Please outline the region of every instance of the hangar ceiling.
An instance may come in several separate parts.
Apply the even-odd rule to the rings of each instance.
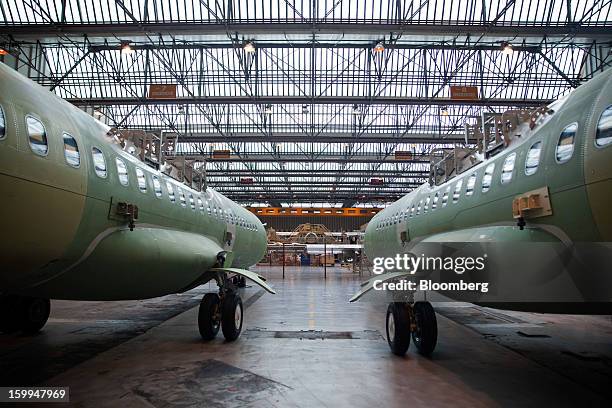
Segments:
[[[605,0],[402,1],[398,0],[214,0],[118,0],[98,3],[91,0],[5,0],[0,3],[0,46],[17,59],[15,66],[30,77],[114,127],[179,134],[179,153],[199,153],[211,156],[206,164],[209,184],[232,199],[251,204],[328,203],[332,205],[376,205],[396,199],[427,179],[430,151],[464,141],[464,123],[485,112],[501,112],[510,108],[539,106],[565,94],[611,64],[612,2]],[[450,86],[477,86],[477,100],[451,99]],[[176,84],[176,94],[164,99],[150,98],[151,84]],[[229,157],[211,159],[214,150],[230,150]],[[252,179],[252,184],[240,183],[243,178]]]

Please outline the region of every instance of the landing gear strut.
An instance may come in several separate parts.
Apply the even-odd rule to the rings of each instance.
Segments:
[[[215,278],[220,287],[219,294],[213,293],[207,293],[202,300],[199,308],[198,323],[200,333],[203,339],[208,341],[215,338],[220,327],[227,342],[237,340],[241,332],[243,324],[243,305],[240,297],[236,292],[236,285],[223,274]]]
[[[430,355],[435,348],[437,341],[437,322],[434,310],[430,302],[419,301],[414,303],[398,302],[390,303],[387,310],[386,319],[386,328],[388,344],[394,354],[401,356],[405,355],[410,345],[410,337],[412,337],[419,353],[423,355]]]
[[[11,333],[17,331],[21,331],[26,334],[33,334],[38,332],[47,322],[50,312],[50,301],[47,299],[32,297],[12,295],[4,295],[0,297],[0,332],[7,333]]]

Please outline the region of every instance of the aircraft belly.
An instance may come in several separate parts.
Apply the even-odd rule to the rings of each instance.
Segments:
[[[542,225],[521,230],[513,225],[489,225],[441,233],[415,239],[404,246],[398,245],[376,246],[377,252],[367,256],[382,257],[394,257],[398,254],[410,254],[416,257],[467,258],[486,257],[486,270],[458,273],[453,270],[434,270],[419,272],[412,277],[405,274],[403,278],[417,281],[425,279],[435,282],[489,282],[488,292],[453,291],[437,292],[454,300],[491,304],[500,303],[528,305],[531,311],[545,310],[546,304],[572,302],[577,305],[586,302],[604,303],[612,301],[612,275],[609,271],[609,266],[612,262],[612,242],[573,242],[556,226]],[[386,279],[402,272],[391,270],[374,278]],[[356,299],[373,288],[371,284],[357,294]]]
[[[150,298],[178,292],[195,281],[217,262],[217,254],[223,250],[217,243],[207,237],[193,233],[152,227],[137,226],[133,231],[123,227],[106,230],[97,239],[92,242],[81,260],[51,280],[32,288],[31,292],[41,296],[58,299],[91,300],[117,300]]]

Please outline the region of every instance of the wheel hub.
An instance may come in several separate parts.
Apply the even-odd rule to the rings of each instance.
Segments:
[[[388,316],[388,333],[389,341],[393,342],[395,335],[395,324],[394,320],[393,313],[389,313]]]
[[[239,304],[237,306],[235,310],[235,316],[234,316],[236,328],[237,328],[241,327],[242,313],[242,309]]]

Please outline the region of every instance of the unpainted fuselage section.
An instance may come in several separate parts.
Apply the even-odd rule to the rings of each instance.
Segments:
[[[61,299],[98,300],[138,299],[176,293],[201,282],[209,269],[215,266],[246,268],[260,260],[267,246],[264,226],[252,213],[211,189],[202,192],[196,191],[144,164],[105,138],[108,127],[16,72],[0,63],[0,106],[6,122],[0,142],[0,210],[5,216],[0,244],[0,293]],[[32,146],[26,120],[30,116],[44,125],[48,151],[43,155]],[[138,206],[138,217],[132,231],[126,221],[114,213],[120,201]],[[70,165],[66,157],[63,134],[68,134],[76,141],[80,158],[79,166]],[[92,152],[98,148],[105,160],[105,177],[100,177],[96,171]],[[127,169],[127,185],[121,184],[117,160],[121,160]],[[145,176],[144,189],[140,184],[135,169],[140,169]],[[219,265],[219,255],[225,255],[226,265]]]
[[[516,288],[527,288],[535,281],[547,281],[525,301],[497,306],[505,308],[538,311],[579,312],[583,304],[600,304],[607,311],[612,301],[612,273],[609,268],[612,259],[612,144],[598,145],[595,139],[598,126],[602,126],[602,115],[612,104],[612,70],[608,70],[573,91],[568,97],[554,105],[555,111],[533,130],[501,152],[440,185],[424,184],[376,215],[367,226],[365,237],[365,252],[369,258],[390,257],[406,253],[419,255],[426,243],[464,242],[481,243],[483,248],[498,245],[499,253],[507,257],[506,262],[496,262],[499,275],[515,276]],[[531,261],[520,252],[521,245],[531,242],[536,245],[545,242],[557,242],[571,252],[572,259],[563,261],[562,266],[573,265],[562,272],[554,261],[540,276],[525,276],[521,282],[515,272]],[[552,214],[525,219],[526,224],[522,230],[513,215],[513,202],[517,197],[536,190],[547,191]],[[561,133],[571,124],[577,124],[571,157],[559,163],[557,150]],[[539,162],[535,171],[526,171],[526,161],[532,147],[541,141]],[[482,187],[485,171],[492,163],[494,170],[487,175],[491,185]],[[515,161],[509,173],[506,158],[514,153]],[[468,195],[469,177],[477,175]]]

